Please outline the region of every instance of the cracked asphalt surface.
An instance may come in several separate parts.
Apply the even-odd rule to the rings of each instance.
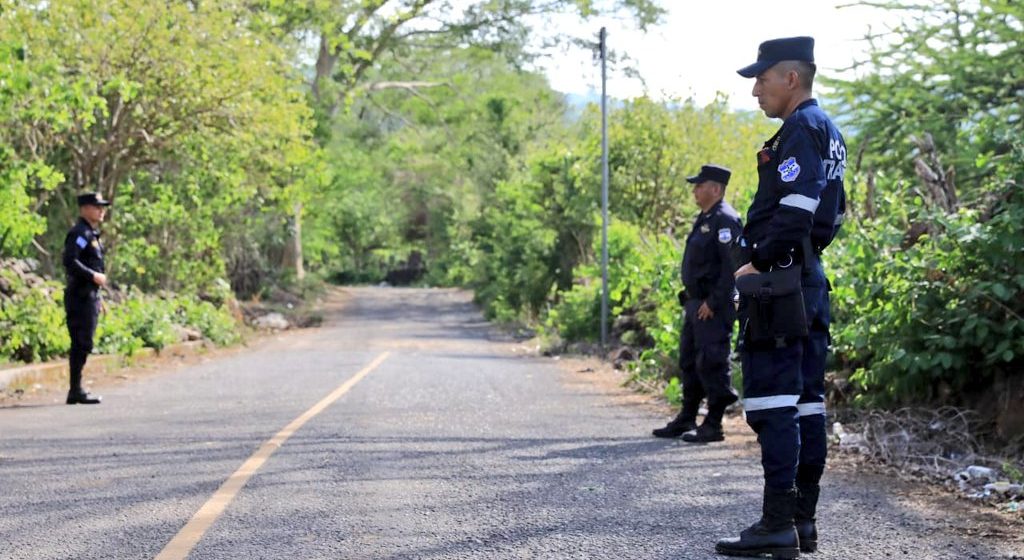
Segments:
[[[752,440],[735,421],[725,444],[700,446],[651,438],[648,431],[666,420],[649,408],[625,404],[607,384],[591,383],[549,359],[531,356],[490,329],[465,293],[457,290],[350,288],[344,305],[329,303],[324,327],[263,339],[259,347],[107,388],[100,407],[49,405],[0,409],[0,559],[127,559],[155,557],[222,483],[263,443],[385,351],[391,355],[347,393],[297,431],[253,476],[190,553],[193,559],[620,558],[711,559],[716,538],[733,535],[758,516],[761,476]],[[806,558],[1024,559],[1021,539],[970,537],[927,510],[853,474],[828,473],[820,513],[821,551]]]

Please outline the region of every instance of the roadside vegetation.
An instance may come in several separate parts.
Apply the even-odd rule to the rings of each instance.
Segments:
[[[6,264],[32,259],[46,282],[29,286],[5,272],[0,290],[0,361],[36,361],[60,356],[67,348],[58,286],[62,237],[75,216],[74,193],[97,189],[115,203],[103,232],[116,289],[99,330],[99,348],[121,353],[170,343],[176,324],[221,344],[235,340],[239,315],[232,302],[311,292],[320,281],[461,286],[473,289],[488,318],[530,326],[552,351],[597,341],[600,304],[600,123],[597,105],[569,101],[532,68],[545,40],[592,49],[593,37],[536,37],[530,19],[554,15],[587,18],[601,9],[619,12],[641,28],[656,23],[662,11],[655,0],[475,2],[461,15],[445,9],[446,2],[267,2],[26,1],[0,0],[0,255]],[[905,24],[871,40],[872,52],[849,81],[821,76],[818,90],[848,136],[847,225],[825,256],[832,284],[834,353],[829,397],[851,414],[947,405],[975,411],[976,438],[1010,449],[1024,448],[1024,227],[1024,6],[1020,2],[933,0],[878,8],[903,11]],[[725,198],[743,213],[757,185],[752,156],[779,125],[755,111],[736,110],[736,101],[638,98],[614,102],[610,118],[611,210],[609,288],[615,346],[628,349],[630,371],[642,382],[665,381],[672,392],[681,314],[676,298],[681,243],[697,210],[684,178],[709,161],[735,170]]]
[[[60,256],[66,231],[76,218],[75,194],[90,189],[115,202],[102,229],[109,275],[113,282],[97,334],[97,350],[129,355],[142,347],[158,348],[196,334],[221,345],[239,337],[243,311],[276,312],[300,308],[304,296],[323,292],[317,285],[325,278],[377,281],[396,268],[399,279],[410,251],[404,235],[456,210],[454,158],[476,158],[475,177],[495,176],[506,163],[489,138],[523,139],[501,131],[502,102],[493,96],[507,87],[525,104],[561,103],[538,75],[521,70],[550,37],[531,44],[527,31],[532,17],[586,18],[611,10],[643,26],[656,22],[662,10],[650,0],[510,2],[470,2],[461,14],[442,1],[381,0],[355,3],[324,0],[277,2],[263,0],[153,3],[141,0],[0,0],[0,283],[0,363],[32,362],[60,357],[68,348],[62,305]],[[417,110],[424,119],[437,108],[424,92],[448,91],[444,109],[431,122],[459,136],[391,137],[412,122],[401,113]],[[545,129],[541,122],[515,124],[527,135]],[[477,83],[490,83],[488,92],[475,93]],[[292,323],[316,323],[315,318],[301,316]],[[447,235],[443,226],[430,233]]]

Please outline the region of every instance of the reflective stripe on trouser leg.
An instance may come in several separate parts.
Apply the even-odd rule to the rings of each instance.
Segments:
[[[799,340],[783,347],[764,350],[744,350],[741,354],[743,370],[744,405],[747,422],[758,435],[761,451],[766,486],[782,490],[794,487],[800,448],[800,431],[797,406],[802,387],[800,371],[803,346]]]

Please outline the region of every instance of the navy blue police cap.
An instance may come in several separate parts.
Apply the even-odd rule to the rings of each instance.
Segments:
[[[103,207],[111,206],[111,202],[103,198],[101,194],[93,192],[88,193],[84,193],[77,196],[77,202],[79,207],[89,205]]]
[[[739,74],[746,78],[752,78],[759,75],[776,64],[783,61],[802,61],[814,64],[814,39],[810,37],[792,37],[769,40],[764,42],[759,46],[757,62],[738,70]]]
[[[714,181],[724,186],[727,185],[731,176],[731,170],[722,166],[711,164],[702,166],[698,175],[687,178],[688,183],[697,184],[707,181]]]

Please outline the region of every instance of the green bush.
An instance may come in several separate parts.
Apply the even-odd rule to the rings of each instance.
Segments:
[[[669,404],[678,406],[682,403],[683,390],[680,381],[678,377],[672,377],[668,384],[666,384],[663,394]]]
[[[609,230],[609,318],[612,323],[616,317],[626,314],[635,315],[645,331],[643,338],[653,340],[654,346],[642,352],[641,363],[652,364],[641,374],[660,374],[660,363],[677,361],[681,316],[676,294],[680,287],[678,267],[681,249],[669,235],[644,235],[639,227],[623,221],[613,221]],[[547,326],[558,330],[561,337],[567,340],[593,340],[599,335],[600,313],[600,267],[596,264],[580,267],[580,274],[586,279],[586,286],[575,286],[572,291],[559,293],[559,302],[549,311]],[[600,254],[599,241],[595,241],[595,253]]]
[[[837,245],[834,300],[836,350],[843,365],[853,371],[852,379],[865,391],[860,400],[887,403],[933,400],[943,395],[988,386],[998,373],[1019,373],[1024,361],[1024,260],[1020,255],[1024,234],[1019,225],[1024,219],[1024,197],[1018,187],[992,219],[983,222],[978,211],[962,210],[952,215],[936,213],[927,216],[934,230],[909,248],[900,248],[901,231],[896,226],[882,223],[865,223]]]
[[[645,236],[638,227],[627,222],[613,221],[609,229],[609,289],[610,319],[626,313],[636,315],[650,337],[654,339],[656,349],[671,357],[677,354],[680,312],[676,295],[679,289],[678,268],[681,250],[669,236]],[[556,302],[548,312],[545,324],[548,329],[556,329],[564,340],[595,340],[599,334],[600,319],[601,273],[599,264],[595,263],[579,267],[578,272],[583,281],[569,290],[555,294]],[[600,240],[595,240],[594,253],[600,254]]]
[[[116,306],[108,306],[106,312],[101,314],[96,336],[97,352],[130,356],[143,347],[162,348],[177,341],[177,335],[173,327],[176,307],[172,301],[133,294]]]
[[[161,349],[178,341],[178,326],[196,329],[206,338],[218,345],[231,344],[239,339],[238,325],[223,305],[219,307],[210,302],[187,296],[165,297],[150,296],[137,291],[129,291],[123,300],[116,304],[111,301],[105,302],[105,312],[100,315],[95,340],[96,352],[130,356],[144,347]],[[66,355],[70,347],[63,304],[63,290],[59,283],[46,281],[28,286],[20,276],[9,270],[0,270],[0,274],[9,296],[0,296],[0,360],[23,362],[46,361]],[[214,296],[225,302],[232,295],[215,291]]]
[[[681,286],[679,271],[682,249],[673,238],[667,235],[644,235],[637,226],[622,222],[612,225],[609,231],[609,275],[611,312],[612,318],[627,313],[634,313],[654,344],[654,353],[674,362],[678,360],[678,344],[681,326],[681,315],[677,294]]]
[[[236,297],[230,286],[229,282],[219,277],[211,283],[206,289],[202,291],[202,298],[218,308],[226,305]]]
[[[101,315],[96,338],[97,351],[129,356],[145,347],[161,349],[178,341],[178,334],[175,325],[197,329],[206,338],[218,345],[225,345],[235,342],[239,339],[238,325],[224,307],[215,307],[212,303],[187,296],[164,298],[150,296],[136,292],[130,292],[127,298],[118,305],[108,305],[107,312]]]
[[[178,312],[175,316],[176,321],[181,325],[194,327],[200,330],[204,337],[218,345],[227,345],[238,341],[240,337],[238,329],[239,326],[229,313],[223,308],[219,308],[208,302],[179,296],[176,301],[178,308]]]
[[[544,328],[551,332],[556,332],[564,341],[595,341],[600,335],[601,286],[599,280],[575,286],[569,291],[560,293],[560,301],[549,310],[544,321]]]
[[[52,282],[30,288],[12,271],[0,270],[0,275],[11,287],[12,297],[0,299],[0,359],[27,362],[45,361],[66,354],[71,344],[65,323],[63,305],[63,292],[59,284]]]
[[[545,211],[540,202],[542,185],[525,180],[498,184],[496,205],[485,210],[478,225],[478,249],[486,256],[476,260],[474,287],[477,301],[482,303],[487,316],[498,321],[513,321],[525,317],[535,319],[547,302],[552,289],[557,281],[558,232],[544,223]]]

